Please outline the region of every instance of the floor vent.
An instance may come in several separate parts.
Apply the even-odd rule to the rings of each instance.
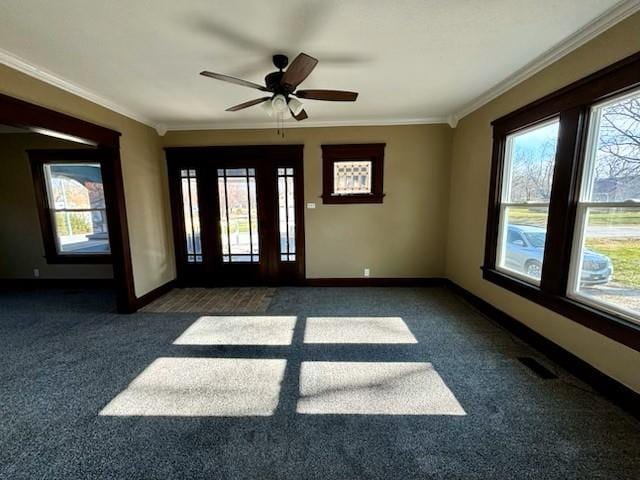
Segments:
[[[556,379],[559,377],[544,366],[535,359],[531,357],[518,357],[518,360],[524,365],[534,372],[537,376],[543,379]]]

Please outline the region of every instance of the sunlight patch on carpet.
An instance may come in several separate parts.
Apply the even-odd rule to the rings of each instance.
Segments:
[[[174,345],[290,345],[297,317],[293,316],[203,316],[197,320],[174,341]]]
[[[418,342],[402,318],[398,317],[308,317],[304,337],[304,343],[315,344],[339,343],[352,344],[414,344]]]
[[[181,358],[161,357],[154,361],[102,410],[98,415],[105,416],[165,416],[188,417],[226,417],[271,416],[277,408],[281,384],[287,360],[273,359],[260,360],[255,359]]]
[[[466,415],[465,411],[456,398],[430,363],[398,362],[302,362],[300,377],[300,396],[297,406],[297,413],[305,414],[400,415]]]

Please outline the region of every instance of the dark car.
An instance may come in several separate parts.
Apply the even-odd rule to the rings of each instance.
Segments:
[[[505,267],[533,278],[540,279],[546,233],[546,229],[536,226],[508,224],[505,254]],[[613,266],[610,258],[585,248],[583,255],[583,260],[580,280],[582,285],[590,285],[605,284],[609,282],[613,273]]]

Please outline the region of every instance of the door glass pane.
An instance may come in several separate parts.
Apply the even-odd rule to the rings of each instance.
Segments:
[[[556,148],[560,121],[556,119],[507,136],[504,164],[497,267],[532,283],[539,283],[543,266],[550,196],[555,165]]]
[[[44,166],[47,189],[56,238],[56,246],[58,253],[69,254],[81,254],[85,255],[110,253],[110,247],[103,185],[100,165],[91,163],[51,163]]]
[[[183,213],[185,225],[186,257],[188,263],[202,263],[203,259],[202,254],[201,234],[196,172],[194,169],[181,169],[181,185],[183,204]]]
[[[280,261],[296,261],[295,236],[295,230],[296,226],[295,221],[294,188],[294,183],[293,168],[278,168],[278,199],[279,205],[278,214],[279,220],[280,254]]]
[[[246,262],[259,263],[259,242],[255,169],[237,168],[235,169],[217,169],[220,212],[220,223],[222,254],[223,263]]]

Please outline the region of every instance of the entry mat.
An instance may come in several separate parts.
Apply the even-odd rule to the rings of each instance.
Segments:
[[[275,288],[257,287],[245,287],[241,288],[176,288],[142,308],[142,312],[165,313],[263,313],[267,311],[275,292]]]

